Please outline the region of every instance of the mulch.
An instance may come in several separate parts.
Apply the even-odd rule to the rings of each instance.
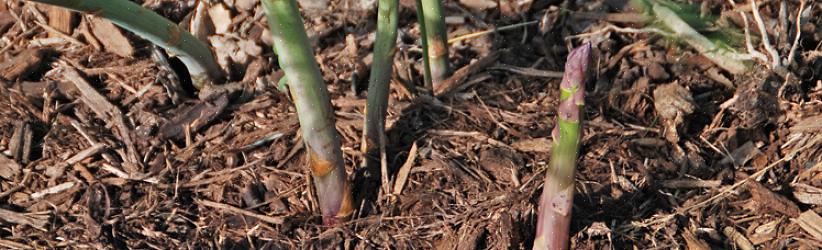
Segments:
[[[597,32],[610,26],[639,27],[643,17],[626,9],[623,1],[521,1],[445,0],[450,37],[536,20],[535,24],[452,43],[449,58],[457,72],[433,98],[422,93],[420,38],[413,1],[401,1],[400,29],[387,118],[386,183],[377,171],[360,168],[363,115],[376,16],[372,7],[350,0],[330,1],[325,9],[304,13],[306,26],[330,92],[347,167],[358,205],[354,217],[339,228],[323,228],[301,141],[297,117],[289,96],[276,89],[282,75],[270,46],[264,14],[257,1],[235,0],[217,1],[209,14],[228,23],[209,38],[229,73],[229,83],[197,94],[180,63],[145,41],[91,16],[63,13],[47,6],[16,0],[0,3],[0,229],[0,248],[285,249],[529,249],[533,240],[542,181],[548,166],[559,78],[569,47],[591,41],[595,54],[586,100],[584,132],[576,179],[571,241],[573,249],[822,249],[822,51],[822,6],[808,0],[795,59],[785,72],[774,72],[764,62],[754,61],[743,75],[730,75],[685,45],[648,33]],[[785,58],[791,49],[799,1],[762,1],[759,6],[775,49]],[[194,1],[146,0],[141,4],[179,23],[190,20]],[[701,1],[704,10],[716,14],[736,14],[726,0]],[[745,0],[737,8],[749,8]]]

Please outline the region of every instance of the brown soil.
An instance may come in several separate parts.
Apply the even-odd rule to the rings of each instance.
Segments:
[[[116,30],[77,15],[68,15],[69,26],[51,19],[67,15],[26,1],[10,0],[0,4],[0,216],[0,248],[68,248],[389,249],[529,249],[534,236],[537,205],[550,153],[552,126],[560,79],[550,76],[562,70],[568,48],[591,41],[596,53],[585,109],[586,119],[576,180],[571,242],[573,249],[744,249],[746,242],[760,249],[822,249],[822,110],[822,6],[809,0],[795,61],[780,75],[757,60],[746,74],[729,75],[687,46],[648,33],[603,32],[568,40],[565,36],[602,31],[609,24],[638,28],[639,15],[624,9],[624,1],[553,1],[445,1],[450,37],[537,19],[535,24],[459,42],[449,48],[454,69],[467,67],[437,101],[421,97],[421,54],[413,1],[401,1],[400,34],[388,114],[387,149],[388,183],[382,183],[379,171],[357,168],[363,157],[360,151],[365,94],[376,17],[373,11],[356,7],[360,1],[330,1],[328,8],[304,17],[335,107],[347,165],[358,202],[354,218],[337,228],[323,228],[307,168],[295,110],[288,96],[275,88],[282,74],[265,36],[266,18],[256,1],[227,0],[231,23],[224,40],[240,48],[233,54],[227,93],[200,101],[178,62],[152,58],[153,46],[129,33]],[[779,16],[781,1],[762,1],[759,6],[775,49],[786,59],[793,41],[799,1],[784,1],[785,19]],[[147,0],[142,4],[177,22],[195,9],[185,1]],[[728,1],[702,1],[704,11],[736,15]],[[466,2],[497,3],[488,10],[470,9]],[[407,180],[397,188],[397,177],[407,174]],[[179,81],[184,89],[165,88]],[[736,4],[745,10],[747,0]]]

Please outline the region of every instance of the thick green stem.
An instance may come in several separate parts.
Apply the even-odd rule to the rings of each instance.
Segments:
[[[279,64],[288,78],[289,88],[296,108],[316,190],[325,225],[332,226],[348,218],[353,212],[353,201],[344,166],[339,135],[336,131],[334,113],[327,88],[323,81],[319,67],[314,59],[314,54],[304,28],[301,16],[295,0],[263,0],[262,3],[268,16],[269,25],[278,57]]]
[[[174,23],[156,13],[128,0],[29,0],[35,2],[53,5],[105,18],[125,29],[165,49],[179,58],[186,66],[192,78],[193,84],[199,89],[220,80],[223,74],[208,46]]]
[[[590,44],[586,44],[572,51],[568,57],[563,78],[560,87],[560,102],[557,114],[557,122],[552,133],[553,137],[552,157],[546,177],[540,202],[536,236],[533,249],[538,250],[561,250],[568,249],[570,225],[574,191],[574,177],[579,146],[581,122],[581,111],[584,104],[584,85],[590,58]]]
[[[447,35],[445,23],[445,17],[442,10],[442,4],[441,0],[421,0],[423,21],[426,30],[425,39],[427,41],[429,65],[431,78],[435,90],[436,86],[450,76],[450,70],[448,62],[448,58]],[[418,4],[418,9],[420,8]]]
[[[429,92],[433,93],[434,88],[433,87],[431,69],[429,53],[429,42],[427,38],[427,30],[423,12],[423,7],[422,0],[416,0],[416,12],[420,29],[420,33],[422,45],[423,56],[424,86]]]
[[[367,156],[365,161],[366,167],[376,161],[372,159],[379,159],[379,150],[383,143],[382,138],[385,126],[385,121],[391,74],[397,36],[398,20],[398,0],[380,0],[378,4],[377,21],[377,35],[375,43],[372,68],[369,80],[365,122],[364,127],[365,134],[362,146],[363,151]]]

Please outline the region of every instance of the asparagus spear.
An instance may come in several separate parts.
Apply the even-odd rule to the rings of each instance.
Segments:
[[[587,44],[573,50],[568,56],[562,81],[560,85],[560,100],[557,117],[557,123],[552,131],[553,143],[551,161],[545,180],[540,202],[536,236],[533,249],[537,250],[552,249],[550,250],[568,249],[569,237],[569,228],[571,219],[574,190],[574,176],[579,145],[581,122],[581,111],[584,104],[584,85],[590,57],[591,44]]]
[[[392,71],[392,63],[394,55],[397,36],[398,20],[398,0],[380,0],[378,4],[377,34],[374,51],[374,59],[370,76],[369,82],[366,111],[366,118],[364,126],[364,141],[362,145],[362,150],[366,155],[366,167],[375,162],[373,159],[379,159],[379,149],[384,145],[384,138],[385,120],[389,89],[389,83]]]
[[[423,34],[427,49],[426,55],[428,62],[428,68],[430,71],[430,80],[433,86],[426,86],[434,90],[438,84],[450,76],[450,70],[448,62],[448,57],[447,36],[441,0],[420,0],[417,6],[418,10],[418,17],[421,27],[424,27],[425,33]],[[420,11],[423,15],[419,15]]]
[[[128,0],[28,0],[30,1],[58,6],[75,11],[94,15],[108,19],[119,26],[138,35],[151,42],[167,50],[178,57],[186,66],[192,78],[192,83],[199,89],[222,78],[222,71],[206,43],[196,38],[167,19],[154,12]]]
[[[312,48],[305,31],[296,0],[261,0],[267,15],[275,49],[278,53],[278,61],[288,79],[290,93],[295,104],[308,157],[310,167],[323,217],[323,223],[327,226],[333,226],[348,218],[353,212],[353,206],[352,197],[344,166],[344,162],[340,145],[340,138],[335,128],[335,120],[329,94],[321,76],[319,67],[314,59]]]

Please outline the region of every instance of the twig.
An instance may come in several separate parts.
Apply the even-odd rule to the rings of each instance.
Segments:
[[[47,195],[52,194],[56,194],[72,188],[77,183],[69,181],[40,191],[31,194],[30,196],[32,200],[37,200]]]
[[[737,7],[733,0],[727,0],[730,4],[737,12],[742,17],[744,26],[744,31],[746,46],[748,52],[753,58],[757,59],[766,63],[768,62],[767,56],[756,50],[753,46],[751,41],[750,30],[748,22],[747,15],[741,9]]]
[[[487,69],[492,70],[500,70],[507,71],[527,76],[541,77],[550,78],[562,78],[564,72],[555,71],[537,70],[539,69],[519,67],[505,64],[498,64]]]
[[[196,203],[205,206],[225,211],[231,213],[238,214],[254,218],[268,223],[275,224],[282,224],[285,220],[281,217],[275,217],[258,214],[250,211],[245,210],[229,205],[210,201],[206,200],[196,200]]]
[[[779,60],[780,57],[778,53],[775,49],[770,42],[767,31],[761,16],[759,10],[756,0],[750,0],[752,7],[752,12],[756,23],[761,35],[762,43],[766,51],[770,54],[771,58],[771,64],[772,69],[782,66]]]
[[[54,28],[46,24],[35,21],[34,23],[46,30],[57,35],[61,38],[73,44],[80,46],[85,46],[85,44],[78,40]]]
[[[79,152],[64,162],[68,165],[72,165],[81,161],[87,158],[95,155],[98,154],[106,149],[106,145],[102,144],[95,144],[90,147]]]
[[[593,36],[611,31],[615,31],[621,33],[632,33],[636,34],[649,33],[654,33],[666,36],[672,36],[673,34],[669,32],[656,28],[644,28],[640,29],[632,28],[624,28],[620,27],[610,24],[609,23],[606,27],[599,30],[593,32],[585,33],[580,34],[566,37],[565,40],[568,40]]]
[[[414,164],[417,156],[418,148],[416,142],[414,142],[409,152],[409,154],[405,162],[401,167],[399,171],[395,180],[393,190],[392,190],[394,195],[398,195],[401,194],[410,173],[410,171]]]
[[[141,174],[144,176],[134,176],[119,169],[109,164],[105,163],[101,165],[101,169],[113,174],[118,177],[126,180],[139,181],[144,181],[148,183],[157,184],[160,182],[156,177],[152,177],[146,178],[148,174]]]
[[[27,245],[13,241],[4,239],[0,239],[0,246],[7,247],[10,249],[35,249]]]
[[[796,31],[795,37],[793,43],[789,52],[789,54],[784,63],[785,67],[789,67],[795,60],[795,54],[798,47],[801,34],[801,29],[802,23],[801,21],[802,13],[805,7],[806,2],[805,0],[801,0],[799,9],[797,12],[796,19],[795,23]]]
[[[532,21],[514,24],[482,31],[467,34],[455,37],[448,40],[448,44],[455,43],[461,41],[470,39],[488,34],[495,33],[503,31],[510,30],[530,25],[536,24],[540,21]]]

